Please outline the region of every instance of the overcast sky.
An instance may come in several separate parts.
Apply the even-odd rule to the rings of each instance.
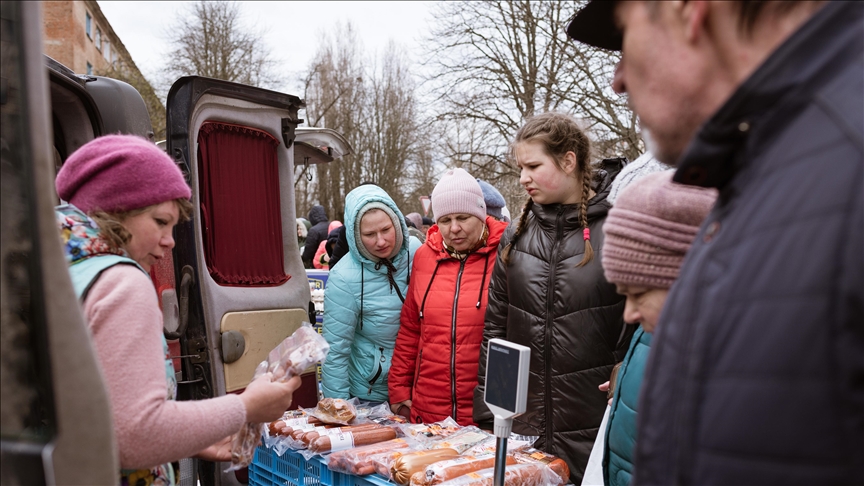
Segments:
[[[403,46],[414,60],[421,60],[423,49],[422,39],[428,34],[431,2],[407,1],[368,2],[364,1],[333,2],[328,1],[245,1],[240,3],[246,25],[265,32],[264,38],[281,67],[280,71],[288,81],[281,89],[300,96],[298,79],[301,72],[306,68],[315,52],[320,32],[333,30],[339,22],[343,24],[350,20],[355,27],[367,53],[381,52],[390,39]],[[190,2],[116,1],[98,1],[102,11],[144,75],[153,82],[161,71],[164,57],[170,49],[165,36],[178,17],[189,11]]]

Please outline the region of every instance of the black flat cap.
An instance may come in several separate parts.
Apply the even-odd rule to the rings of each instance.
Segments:
[[[615,0],[592,0],[572,18],[567,28],[567,33],[570,38],[583,43],[600,48],[619,52],[622,48],[622,34],[616,26],[614,19]]]

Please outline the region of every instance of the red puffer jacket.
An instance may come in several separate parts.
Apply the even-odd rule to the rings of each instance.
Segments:
[[[450,416],[462,425],[473,425],[473,395],[477,382],[480,347],[482,342],[489,281],[494,264],[498,245],[507,224],[487,216],[486,221],[489,231],[486,245],[461,261],[450,256],[443,247],[443,240],[436,224],[428,232],[426,242],[415,254],[408,292],[401,314],[401,324],[393,356],[389,379],[389,395],[391,404],[412,399],[411,422],[433,423]]]

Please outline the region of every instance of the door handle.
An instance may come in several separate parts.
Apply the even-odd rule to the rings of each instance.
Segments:
[[[181,280],[178,299],[179,309],[179,323],[176,332],[165,332],[165,338],[171,340],[178,339],[184,335],[188,324],[189,316],[189,296],[191,287],[195,282],[194,271],[190,265],[185,265],[181,271]]]

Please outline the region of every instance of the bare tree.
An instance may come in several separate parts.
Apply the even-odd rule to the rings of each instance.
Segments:
[[[433,49],[427,64],[429,85],[439,104],[437,120],[448,124],[447,156],[456,164],[462,164],[473,174],[500,186],[506,193],[516,169],[508,161],[508,144],[519,127],[532,115],[547,111],[569,112],[582,119],[596,142],[597,156],[624,155],[632,159],[640,153],[641,141],[637,131],[635,115],[627,108],[625,99],[615,94],[609,87],[617,58],[615,54],[580,45],[568,39],[564,31],[567,20],[584,2],[569,0],[525,0],[487,1],[441,2],[433,13],[436,24],[429,42]]]
[[[371,181],[388,192],[400,208],[421,209],[415,193],[430,184],[420,176],[425,169],[422,164],[431,164],[432,156],[419,127],[415,83],[407,56],[392,42],[378,58],[370,60],[364,53],[353,26],[349,23],[336,29],[340,34],[336,39],[322,35],[318,51],[305,76],[306,121],[310,125],[338,130],[351,144],[355,154],[333,162],[308,168],[297,161],[295,186],[298,207],[305,209],[316,203],[324,205],[332,218],[342,219],[345,195],[362,182]]]
[[[274,71],[275,63],[259,29],[254,29],[242,22],[240,4],[228,1],[202,1],[192,5],[188,15],[179,16],[175,25],[170,28],[168,37],[173,50],[167,55],[168,63],[166,73],[172,80],[185,75],[198,75],[256,86],[268,87],[276,83],[277,78]]]

